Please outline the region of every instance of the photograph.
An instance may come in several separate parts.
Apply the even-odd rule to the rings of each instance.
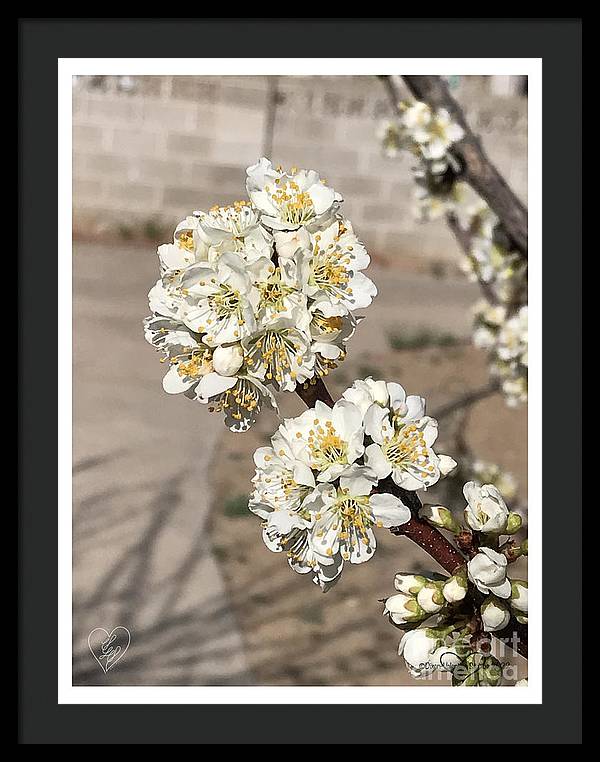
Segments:
[[[326,686],[527,687],[528,550],[528,75],[404,75],[375,76],[72,75],[73,380],[73,686]]]
[[[582,744],[582,681],[589,659],[583,615],[582,290],[582,18],[217,18],[18,18],[17,406],[18,410],[17,736],[19,744],[252,745],[427,745]]]

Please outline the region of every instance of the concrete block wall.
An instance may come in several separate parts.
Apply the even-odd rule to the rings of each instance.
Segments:
[[[456,260],[457,249],[443,222],[416,224],[411,213],[411,157],[405,156],[392,160],[382,155],[376,133],[379,122],[391,113],[385,91],[375,77],[196,77],[146,76],[74,78],[73,90],[73,232],[78,237],[159,238],[191,210],[232,202],[244,195],[245,167],[269,150],[274,163],[315,168],[346,197],[345,211],[373,254],[391,261],[398,256],[420,263]],[[463,77],[456,84],[455,92],[490,154],[516,191],[525,199],[527,183],[527,100],[507,78]],[[269,130],[272,99],[277,101],[273,125]]]

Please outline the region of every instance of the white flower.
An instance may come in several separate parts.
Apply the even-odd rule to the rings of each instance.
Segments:
[[[296,327],[294,321],[287,319],[282,319],[243,340],[242,344],[244,348],[248,373],[264,382],[273,385],[278,391],[293,391],[298,383],[303,383],[314,375],[314,365],[315,359],[311,349],[310,337]]]
[[[196,389],[196,400],[204,404],[211,403],[209,410],[223,413],[225,424],[231,431],[240,432],[248,430],[256,421],[265,401],[269,402],[272,408],[277,412],[277,404],[272,393],[257,379],[242,375],[226,377],[215,373],[209,373],[201,379]]]
[[[218,256],[224,252],[235,252],[244,260],[250,263],[264,256],[270,257],[272,247],[269,235],[259,223],[259,216],[256,211],[252,209],[248,202],[238,201],[232,205],[223,207],[214,206],[209,212],[202,215],[199,224],[201,230],[206,240]]]
[[[511,590],[510,605],[517,613],[527,615],[528,613],[528,586],[527,582],[520,580],[511,580]]]
[[[367,467],[355,465],[345,470],[339,481],[339,487],[329,484],[320,484],[304,502],[304,509],[309,511],[312,517],[309,541],[320,567],[333,566],[340,571],[345,560],[355,564],[363,563],[371,558],[377,546],[373,529],[377,527],[391,527],[406,523],[411,517],[410,511],[400,499],[390,494],[370,494],[377,483],[376,476]]]
[[[315,374],[319,376],[325,376],[341,362],[346,358],[345,346],[354,333],[358,321],[351,313],[347,313],[341,308],[323,300],[313,302],[310,308],[310,323],[309,327],[312,340],[311,348],[315,356]]]
[[[498,342],[497,353],[501,360],[508,361],[518,360],[522,364],[528,366],[528,308],[525,306],[520,308],[517,314],[507,320],[500,331],[498,338]]]
[[[204,335],[204,342],[210,346],[235,342],[253,333],[256,329],[256,322],[252,305],[257,303],[258,295],[247,272],[241,266],[241,262],[232,254],[223,254],[213,269],[204,265],[196,265],[189,268],[182,274],[179,284],[181,293],[186,297],[188,304],[184,316],[185,323],[193,330]]]
[[[509,511],[499,490],[493,484],[485,484],[481,486],[472,481],[465,483],[463,493],[468,504],[464,512],[465,520],[471,529],[481,532],[501,534],[506,528],[509,515]]]
[[[166,269],[178,269],[200,261],[206,261],[209,255],[210,243],[199,226],[201,212],[196,212],[192,215],[189,215],[177,225],[174,234],[174,243],[180,251],[180,264],[177,264],[177,255],[172,250],[165,254],[170,263],[163,263],[159,248],[159,256]]]
[[[437,420],[427,416],[404,424],[401,418],[386,416],[368,429],[374,442],[365,449],[365,463],[374,469],[380,479],[385,478],[391,474],[393,480],[398,486],[411,491],[428,488],[437,482],[441,475],[439,458],[433,450],[433,445],[437,437],[438,429]]]
[[[358,380],[354,381],[351,387],[343,392],[343,397],[353,403],[360,409],[364,416],[373,403],[385,408],[389,404],[389,399],[388,384],[383,380],[374,381],[370,376],[363,380]]]
[[[174,304],[169,303],[167,293],[160,281],[150,292],[150,302],[155,311],[154,315],[144,320],[145,339],[164,355],[160,362],[168,363],[169,367],[163,379],[163,387],[166,392],[172,394],[184,393],[188,396],[195,397],[196,388],[202,378],[213,371],[212,349],[204,344],[201,337],[192,331],[176,316],[180,311],[180,303],[176,300]]]
[[[336,211],[342,199],[340,195],[322,181],[318,173],[313,170],[298,170],[294,167],[287,174],[280,168],[275,169],[269,160],[262,158],[257,163],[247,169],[247,191],[252,202],[262,213],[261,222],[268,227],[277,230],[294,230],[302,226],[318,227]]]
[[[157,252],[161,268],[161,273],[165,273],[172,270],[179,270],[196,263],[197,261],[194,250],[191,250],[184,246],[176,244],[163,244],[158,247]]]
[[[501,630],[509,624],[510,620],[510,611],[503,603],[492,597],[484,602],[481,607],[481,616],[485,632],[493,632]]]
[[[277,450],[272,446],[258,448],[254,454],[254,460],[256,467],[256,472],[253,480],[254,490],[249,503],[250,510],[266,519],[270,513],[276,510],[281,510],[287,512],[299,512],[305,499],[315,487],[315,481],[312,472],[306,465],[292,457],[288,449],[280,446]],[[278,445],[277,440],[275,436],[272,443]]]
[[[222,376],[231,376],[236,375],[239,370],[242,366],[244,361],[244,355],[243,350],[240,344],[227,345],[229,346],[222,345],[215,348],[212,358],[214,370]]]
[[[331,408],[321,401],[316,402],[314,409],[309,409],[294,419],[286,419],[278,431],[285,438],[296,457],[306,463],[312,469],[318,472],[317,481],[328,482],[337,479],[364,453],[362,417],[358,408],[346,400],[341,399]]]
[[[370,258],[365,249],[354,234],[351,225],[348,221],[336,220],[326,228],[312,236],[312,249],[301,249],[297,255],[298,270],[305,292],[312,298],[324,297],[333,304],[340,305],[348,311],[364,308],[370,305],[377,292],[377,288],[361,271],[369,265]]]
[[[405,111],[401,120],[403,125],[415,142],[419,144],[424,158],[431,160],[442,159],[452,144],[460,140],[464,135],[464,130],[452,120],[446,109],[439,109],[433,112],[426,103],[417,102]]]
[[[389,597],[385,601],[383,614],[389,616],[390,621],[399,626],[418,621],[424,619],[428,615],[421,609],[414,596],[403,593],[398,593]]]
[[[148,296],[150,310],[154,313],[163,316],[178,319],[184,314],[186,305],[184,300],[178,289],[170,285],[171,279],[167,275],[164,279],[158,280],[156,284],[150,289]]]
[[[215,349],[204,344],[201,336],[190,330],[181,320],[157,314],[144,320],[145,337],[156,349],[164,354],[164,362],[169,362],[169,368],[163,379],[163,389],[170,394],[182,394],[204,404],[213,403],[213,409],[224,412],[226,425],[233,431],[244,431],[254,423],[266,398],[276,410],[276,403],[271,393],[257,380],[232,374],[228,376],[215,372],[214,357],[216,351],[224,350],[217,362],[221,371],[231,371],[239,359],[239,347],[219,347]]]
[[[285,267],[275,266],[271,260],[263,257],[258,260],[249,268],[255,287],[258,292],[258,301],[255,308],[258,324],[265,327],[282,319],[286,319],[293,322],[302,331],[307,332],[311,317],[308,312],[306,296],[302,293],[293,277],[288,274]]]
[[[423,677],[432,673],[436,668],[434,664],[433,655],[441,645],[441,639],[435,635],[433,631],[428,628],[418,628],[404,633],[399,645],[398,654],[404,658],[407,667],[411,675],[416,678]]]
[[[524,678],[519,680],[515,683],[514,687],[528,687],[528,678]]]
[[[404,128],[408,130],[412,137],[416,140],[418,135],[422,132],[424,136],[424,142],[428,139],[427,129],[431,123],[432,119],[432,111],[429,105],[423,102],[418,101],[405,108],[400,121]]]
[[[492,593],[501,598],[509,598],[511,594],[511,587],[510,582],[506,577],[507,560],[505,556],[487,547],[480,547],[478,552],[467,564],[469,580],[476,586],[479,591],[485,594]]]

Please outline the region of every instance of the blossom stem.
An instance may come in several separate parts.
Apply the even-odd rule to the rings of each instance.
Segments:
[[[389,477],[380,483],[381,487],[399,497],[411,511],[412,518],[403,525],[393,527],[389,530],[396,536],[405,536],[424,550],[447,572],[452,575],[468,561],[465,557],[439,530],[417,517],[422,503],[417,493],[399,488]],[[333,407],[334,401],[321,378],[317,378],[315,383],[297,387],[297,393],[309,409],[319,400],[328,405]],[[523,656],[527,656],[527,629],[514,620],[505,629],[494,634],[503,639],[513,640],[516,650]]]

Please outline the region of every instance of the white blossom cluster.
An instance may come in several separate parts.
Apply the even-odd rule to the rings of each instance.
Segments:
[[[148,294],[152,315],[144,321],[145,337],[162,355],[169,367],[162,384],[167,393],[180,393],[224,413],[226,425],[233,431],[245,431],[254,423],[265,400],[276,407],[273,391],[293,391],[298,384],[313,383],[345,358],[347,344],[359,320],[354,311],[368,307],[378,290],[362,271],[369,265],[370,257],[339,209],[343,198],[312,170],[275,168],[265,157],[247,169],[247,200],[194,213],[177,225],[172,243],[159,246],[160,278]]]
[[[527,582],[508,577],[508,563],[527,553],[526,539],[519,546],[502,541],[522,528],[521,516],[509,511],[502,495],[494,485],[471,482],[464,484],[465,506],[462,526],[444,506],[424,505],[420,512],[420,517],[438,528],[469,536],[472,549],[468,562],[448,577],[398,573],[393,583],[398,592],[385,600],[384,612],[393,624],[406,630],[400,642],[399,651],[413,677],[424,677],[436,671],[452,671],[453,683],[465,685],[499,685],[502,677],[497,660],[480,646],[489,642],[485,634],[499,631],[507,627],[513,617],[520,623],[527,624],[528,604]]]
[[[508,316],[508,309],[501,305],[491,305],[483,299],[475,308],[475,320],[474,341],[475,345],[488,351],[490,360],[490,372],[499,379],[500,383],[508,404],[514,406],[527,401],[528,395],[528,308],[526,304]]]
[[[402,500],[391,492],[394,485],[408,491],[427,490],[456,466],[454,459],[433,451],[438,432],[437,421],[425,414],[425,399],[407,394],[399,384],[368,378],[355,382],[331,408],[320,401],[296,418],[286,419],[272,437],[270,446],[258,448],[254,456],[256,468],[249,508],[263,520],[263,539],[269,550],[286,553],[291,568],[300,574],[311,573],[314,581],[325,591],[339,578],[345,562],[359,564],[369,560],[376,550],[375,528],[401,526],[411,519],[411,511]]]
[[[399,104],[401,116],[394,121],[388,120],[381,125],[379,135],[385,155],[395,157],[403,150],[407,150],[418,159],[418,165],[412,169],[415,182],[415,214],[420,221],[427,221],[436,219],[450,211],[455,211],[464,204],[468,194],[468,185],[455,181],[457,165],[450,151],[453,144],[463,138],[464,130],[452,120],[447,110],[443,109],[434,110],[422,102],[407,103],[403,102]]]
[[[420,221],[427,221],[451,214],[470,236],[470,249],[461,264],[469,278],[485,285],[485,297],[476,305],[474,323],[474,343],[489,352],[491,373],[499,378],[507,403],[513,406],[527,401],[527,265],[502,234],[497,217],[485,202],[474,193],[466,183],[460,180],[460,168],[452,154],[452,146],[464,136],[463,130],[444,109],[434,110],[426,103],[400,103],[402,114],[398,120],[384,122],[379,133],[385,154],[393,158],[403,149],[411,152],[420,161],[413,171],[415,181],[416,215]]]

